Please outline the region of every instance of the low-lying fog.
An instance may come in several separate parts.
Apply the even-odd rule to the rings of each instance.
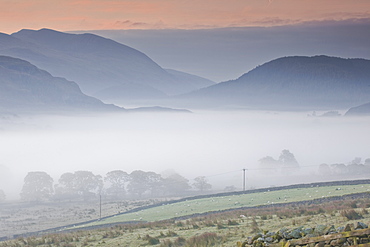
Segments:
[[[22,117],[6,119],[0,119],[0,188],[6,193],[7,199],[18,198],[26,174],[31,171],[44,171],[51,175],[56,183],[62,173],[86,170],[104,176],[109,171],[120,169],[129,173],[134,170],[153,171],[159,173],[171,169],[190,180],[198,176],[206,176],[215,189],[221,189],[233,185],[239,189],[242,189],[242,169],[247,168],[247,188],[323,180],[324,177],[317,174],[319,164],[348,163],[358,156],[363,159],[370,158],[369,142],[370,138],[370,118],[325,117],[311,117],[304,113],[277,113],[235,111],[237,112],[196,112],[191,114],[179,113],[135,113],[76,117],[66,116]],[[277,159],[283,149],[288,149],[295,156],[301,167],[300,172],[307,175],[297,181],[293,179],[280,179],[274,180],[269,171],[258,169],[258,161],[265,156],[271,156]]]

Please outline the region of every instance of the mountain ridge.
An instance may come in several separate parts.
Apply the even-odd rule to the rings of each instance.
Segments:
[[[17,57],[28,61],[58,77],[62,77],[77,83],[83,92],[91,96],[100,97],[108,102],[113,103],[117,100],[117,91],[123,91],[127,92],[119,98],[118,96],[119,103],[129,102],[133,99],[137,100],[146,99],[150,96],[154,98],[162,97],[189,92],[204,86],[181,79],[162,68],[144,53],[130,47],[107,38],[92,34],[74,34],[61,32],[49,29],[32,30],[28,29],[24,29],[20,31],[9,35],[4,34],[0,35],[0,54],[8,56]],[[143,96],[137,88],[143,88]],[[110,97],[111,92],[116,93]],[[126,95],[130,95],[129,99]],[[210,81],[208,85],[212,84]]]
[[[321,55],[312,57],[298,56],[284,57],[273,60],[259,66],[236,79],[224,82],[180,96],[180,100],[194,100],[199,102],[206,99],[212,102],[217,106],[233,105],[255,109],[257,108],[265,109],[290,110],[299,109],[303,110],[322,109],[329,109],[348,108],[370,101],[370,60],[362,59],[346,59]]]
[[[345,116],[370,116],[370,102],[363,104],[358,106],[352,107],[345,113]]]
[[[38,68],[27,61],[17,58],[0,55],[0,109],[30,112],[56,111],[110,111],[114,112],[123,111],[125,109],[112,105],[105,104],[99,100],[87,95],[83,94],[77,84],[60,77],[55,77],[46,71]]]

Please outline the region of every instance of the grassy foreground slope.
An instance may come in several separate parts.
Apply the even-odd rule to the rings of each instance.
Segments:
[[[238,241],[243,241],[252,234],[267,230],[272,231],[277,231],[282,228],[312,227],[323,225],[336,227],[360,221],[370,226],[370,181],[362,180],[310,185],[297,185],[280,188],[260,189],[243,193],[211,195],[206,198],[189,198],[182,201],[172,202],[146,209],[106,218],[100,221],[78,226],[82,227],[91,226],[91,228],[79,228],[68,231],[59,230],[50,233],[42,232],[5,241],[0,241],[0,247],[7,247],[40,246],[44,247],[65,246],[122,246],[193,247],[205,247],[212,246],[235,247]],[[136,224],[118,224],[128,220],[136,222]],[[110,226],[101,225],[109,223],[113,224]],[[208,212],[200,215],[201,212]],[[190,217],[180,217],[182,215]]]
[[[87,224],[81,225],[76,227],[86,227],[125,222],[151,222],[206,213],[242,208],[247,208],[265,205],[276,205],[285,203],[300,202],[323,198],[337,197],[351,194],[369,192],[370,190],[370,184],[359,184],[355,185],[313,186],[312,187],[275,190],[267,190],[263,192],[258,192],[235,195],[224,195],[220,196],[216,195],[210,197],[186,200],[173,203],[169,203],[150,208],[148,208],[134,212],[117,215]]]
[[[62,246],[66,247],[97,246],[121,246],[132,247],[145,246],[168,247],[209,247],[213,246],[228,247],[237,247],[237,241],[244,241],[247,237],[266,230],[277,231],[282,228],[313,227],[320,225],[344,226],[349,223],[364,222],[369,225],[370,217],[370,198],[359,198],[353,199],[347,198],[346,200],[328,201],[318,204],[303,203],[299,205],[290,204],[282,207],[256,208],[230,211],[200,216],[185,220],[172,220],[150,223],[130,224],[118,225],[102,228],[50,234],[44,234],[40,236],[20,237],[16,239],[0,242],[0,247],[18,247],[29,246],[52,247]],[[357,218],[352,218],[350,212],[356,212]]]

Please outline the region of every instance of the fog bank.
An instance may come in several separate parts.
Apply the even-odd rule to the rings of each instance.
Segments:
[[[272,178],[266,179],[267,173],[259,168],[258,161],[265,156],[278,157],[282,149],[287,149],[294,154],[301,167],[300,173],[304,173],[307,180],[317,181],[323,179],[315,175],[320,164],[346,163],[357,157],[370,158],[368,143],[370,139],[370,118],[325,117],[310,117],[305,113],[284,113],[234,111],[236,112],[196,112],[192,114],[174,113],[138,113],[86,116],[36,116],[4,118],[0,120],[0,189],[3,189],[9,199],[18,197],[25,175],[31,171],[44,171],[51,175],[56,183],[62,173],[86,170],[103,176],[110,171],[120,169],[129,173],[135,170],[153,171],[159,173],[171,169],[191,180],[198,176],[206,176],[216,190],[232,185],[240,189],[242,185],[242,169],[247,169],[248,187],[279,185]]]

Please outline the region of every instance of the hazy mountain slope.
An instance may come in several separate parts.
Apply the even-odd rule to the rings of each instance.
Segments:
[[[296,56],[280,58],[261,65],[235,80],[220,83],[216,85],[183,96],[181,100],[191,100],[195,101],[201,105],[206,101],[208,105],[221,106],[230,105],[253,108],[286,110],[291,109],[317,109],[348,108],[352,106],[362,104],[370,100],[370,61],[362,59],[345,59],[325,56],[303,57]]]
[[[106,38],[91,34],[69,34],[47,29],[42,29],[37,31],[31,30],[22,30],[9,36],[2,34],[0,37],[0,54],[17,57],[29,61],[39,67],[48,71],[54,75],[66,78],[75,81],[80,87],[83,92],[93,96],[98,96],[109,101],[111,99],[135,99],[141,99],[156,98],[189,92],[203,87],[203,84],[199,85],[196,82],[186,81],[171,74],[166,71],[144,54],[134,49]]]
[[[42,111],[46,110],[59,111],[69,110],[110,111],[124,110],[112,105],[107,105],[92,97],[83,94],[76,83],[60,78],[54,77],[46,71],[38,69],[37,67],[26,61],[19,59],[6,56],[0,56],[0,109],[10,110],[31,111]]]
[[[199,76],[194,75],[180,71],[175,70],[171,69],[166,69],[166,71],[177,78],[177,79],[189,84],[198,89],[203,88],[216,84],[216,83],[212,81]]]
[[[103,30],[87,31],[95,34],[110,38],[139,50],[148,55],[163,67],[184,70],[199,75],[217,82],[225,81],[236,78],[248,71],[252,70],[255,66],[280,57],[301,55],[308,56],[314,56],[318,54],[324,54],[332,56],[370,59],[370,18],[362,19],[351,19],[334,21],[319,21],[273,26],[267,28],[263,26],[245,27],[235,27],[191,30],[187,29],[135,30]]]
[[[348,116],[370,116],[370,102],[359,106],[353,107],[348,110],[345,115]]]

